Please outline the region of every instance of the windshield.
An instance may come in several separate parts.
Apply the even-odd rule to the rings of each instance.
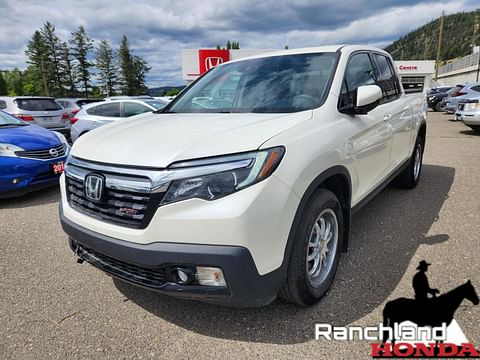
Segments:
[[[14,117],[2,111],[0,111],[0,127],[13,126],[20,126],[29,125],[27,124],[21,120]]]
[[[23,98],[21,99],[16,99],[15,101],[19,109],[30,111],[55,111],[63,109],[54,99],[42,98]]]
[[[148,104],[158,110],[164,108],[167,104],[167,102],[161,100],[155,99],[157,100],[142,100],[147,104]]]
[[[336,53],[312,53],[270,57],[247,60],[225,64],[212,70],[187,89],[167,110],[171,112],[208,113],[226,113],[231,112],[244,113],[248,112],[267,113],[281,113],[302,111],[319,107],[322,103],[336,60]]]

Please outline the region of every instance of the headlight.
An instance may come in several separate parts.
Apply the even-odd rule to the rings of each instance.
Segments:
[[[434,100],[435,98],[435,96],[429,96],[428,99],[430,100]]]
[[[16,156],[15,152],[20,151],[24,151],[24,149],[20,147],[10,144],[0,143],[0,156],[11,157],[17,157],[17,154]]]
[[[168,168],[176,173],[176,177],[180,176],[179,179],[172,181],[162,201],[162,204],[170,203],[193,198],[198,198],[206,200],[214,200],[228,195],[252,185],[270,176],[278,166],[286,150],[282,147],[268,149],[255,152],[190,161],[173,164]]]
[[[62,144],[68,145],[68,143],[64,135],[58,132],[54,131],[52,132],[58,137]]]

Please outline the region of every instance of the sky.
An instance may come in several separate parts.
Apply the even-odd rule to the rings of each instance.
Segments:
[[[408,32],[440,16],[443,10],[446,14],[474,10],[478,5],[477,0],[434,1],[352,0],[205,0],[150,1],[139,0],[62,0],[0,0],[0,69],[26,68],[25,46],[33,33],[48,20],[55,25],[57,34],[64,40],[68,40],[71,33],[82,24],[90,36],[96,40],[105,39],[117,48],[123,33],[128,37],[133,52],[147,60],[151,70],[147,78],[147,85],[151,87],[183,84],[181,69],[181,49],[211,48],[228,40],[239,41],[241,49],[283,49],[286,44],[291,48],[307,47],[342,43],[365,44],[384,47]]]

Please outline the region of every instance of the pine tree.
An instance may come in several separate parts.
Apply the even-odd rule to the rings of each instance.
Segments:
[[[147,66],[147,62],[143,59],[138,56],[133,56],[133,64],[135,84],[135,89],[136,95],[140,95],[144,94],[148,89],[146,85],[145,80],[147,74],[151,68]]]
[[[41,35],[46,49],[47,67],[47,71],[49,72],[49,76],[52,81],[54,95],[63,95],[64,89],[62,81],[62,76],[60,62],[61,54],[62,48],[61,50],[62,43],[58,36],[55,33],[55,26],[49,22],[46,22],[39,31]]]
[[[61,57],[62,78],[62,82],[68,90],[68,95],[72,96],[76,95],[77,89],[76,91],[75,77],[76,79],[75,69],[73,64],[73,60],[72,55],[68,46],[64,41],[62,44]]]
[[[138,95],[144,93],[147,88],[145,82],[145,78],[150,69],[147,65],[146,61],[138,56],[134,56],[130,50],[127,37],[123,35],[118,53],[119,54],[120,70],[121,75],[122,91],[124,95]]]
[[[3,76],[1,70],[0,73],[0,95],[6,95],[8,94],[7,89],[7,85],[5,80]]]
[[[43,95],[49,96],[50,75],[47,68],[48,54],[41,34],[38,30],[33,33],[31,40],[28,43],[25,53],[28,58],[27,63],[32,66],[39,79],[41,79],[43,90]]]
[[[113,51],[110,45],[106,39],[102,39],[99,44],[96,50],[96,66],[98,70],[97,78],[105,89],[106,96],[110,96],[115,93],[115,87],[117,84],[117,70],[114,57]]]
[[[88,36],[85,31],[84,27],[80,25],[77,31],[72,33],[72,38],[70,42],[72,46],[72,54],[76,62],[76,68],[77,82],[83,86],[85,97],[88,97],[88,89],[90,86],[90,69],[92,66],[88,59],[89,54],[93,49],[93,39]]]

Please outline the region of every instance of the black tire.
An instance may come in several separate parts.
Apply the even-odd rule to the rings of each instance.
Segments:
[[[434,109],[435,111],[439,112],[444,111],[444,106],[443,106],[441,101],[440,101],[436,103]]]
[[[287,278],[285,283],[279,294],[281,298],[298,305],[305,306],[314,304],[319,301],[328,290],[333,282],[340,258],[344,241],[343,216],[341,206],[335,194],[330,191],[319,188],[311,197],[302,214],[302,218],[295,232],[291,251],[287,273]],[[311,237],[314,232],[313,228],[321,214],[329,215],[333,220],[335,214],[337,224],[336,231],[336,245],[334,250],[330,248],[328,249],[334,251],[333,258],[328,258],[325,272],[320,283],[312,285],[308,271],[309,263],[307,263],[307,257],[309,253]],[[334,245],[335,241],[331,243],[327,241],[327,244]],[[323,264],[320,262],[320,270]]]
[[[425,142],[423,138],[419,136],[416,141],[413,153],[409,161],[408,167],[399,174],[395,181],[396,185],[402,188],[408,189],[412,189],[416,187],[420,179],[422,167],[423,167],[423,160],[424,146]],[[419,151],[419,160],[420,162],[418,171],[415,170],[416,166],[416,156]]]
[[[469,125],[469,127],[473,130],[477,132],[480,132],[480,125]]]

